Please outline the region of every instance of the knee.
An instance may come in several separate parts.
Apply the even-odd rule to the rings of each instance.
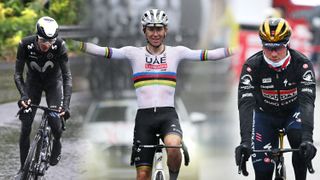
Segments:
[[[256,174],[263,173],[269,174],[267,173],[271,172],[271,175],[274,169],[274,164],[273,164],[271,159],[268,157],[264,157],[254,158],[254,157],[252,158],[254,170]]]
[[[137,170],[137,180],[147,180],[151,179],[151,167],[144,166],[142,167],[138,167]]]

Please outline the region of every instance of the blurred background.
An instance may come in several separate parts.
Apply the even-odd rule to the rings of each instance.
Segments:
[[[20,123],[15,115],[18,110],[16,103],[20,98],[13,81],[14,67],[17,45],[22,38],[35,32],[35,22],[42,16],[47,15],[56,19],[60,26],[60,35],[68,44],[70,61],[73,78],[73,92],[71,105],[72,117],[67,123],[67,129],[63,136],[62,159],[58,166],[50,167],[46,175],[47,179],[135,179],[135,169],[129,166],[131,147],[136,106],[134,90],[131,80],[132,69],[127,61],[106,61],[102,58],[83,54],[78,51],[74,40],[89,41],[103,46],[120,47],[129,45],[136,46],[144,46],[146,42],[140,26],[141,13],[150,8],[158,8],[166,11],[169,18],[169,33],[164,43],[170,45],[182,45],[195,49],[212,49],[220,47],[237,47],[237,55],[217,62],[182,62],[179,67],[176,94],[176,104],[191,157],[190,167],[184,167],[181,171],[181,179],[228,179],[254,179],[253,170],[249,162],[249,178],[238,174],[234,159],[234,149],[240,142],[237,102],[237,88],[239,75],[242,65],[247,58],[261,49],[260,41],[257,33],[259,24],[267,17],[283,17],[288,20],[293,30],[290,46],[304,53],[314,63],[317,79],[319,79],[320,27],[320,0],[248,0],[244,1],[238,0],[114,0],[5,0],[0,2],[0,104],[0,179],[12,179],[19,167],[19,151],[18,144]],[[319,103],[317,98],[316,106],[314,140],[318,149],[320,148],[319,121]],[[320,168],[319,154],[314,161],[315,175],[309,175],[309,179],[319,179]],[[290,156],[286,156],[288,180],[293,178]],[[34,128],[38,126],[36,118]]]

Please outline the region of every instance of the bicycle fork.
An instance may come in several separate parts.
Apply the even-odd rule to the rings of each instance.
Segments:
[[[154,177],[151,179],[156,179],[156,175],[159,174],[159,171],[162,175],[162,180],[165,180],[165,174],[163,166],[163,154],[162,149],[158,149],[158,151],[157,149],[154,157],[155,170],[153,174]]]
[[[275,166],[276,172],[275,176],[275,180],[286,180],[286,176],[284,160],[283,153],[281,152],[279,152],[279,155],[276,160]],[[280,129],[278,133],[279,133],[279,145],[280,149],[283,149],[284,147],[284,138],[285,134],[284,129]]]

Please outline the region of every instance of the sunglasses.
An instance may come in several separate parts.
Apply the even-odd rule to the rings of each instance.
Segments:
[[[287,46],[283,44],[279,46],[267,46],[263,45],[263,48],[268,51],[280,51],[286,48]]]
[[[38,41],[41,43],[45,43],[54,44],[56,42],[56,38],[50,39],[46,39],[42,37],[39,37],[38,35]]]

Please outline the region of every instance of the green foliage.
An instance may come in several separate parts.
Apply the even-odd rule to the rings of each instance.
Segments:
[[[16,51],[17,46],[20,40],[25,36],[33,34],[35,31],[35,26],[36,22],[40,17],[45,16],[49,16],[53,18],[57,21],[59,25],[66,25],[77,24],[80,18],[79,17],[81,10],[85,2],[84,0],[50,0],[51,3],[49,9],[44,8],[44,0],[34,0],[26,4],[21,3],[21,0],[9,0],[4,2],[0,2],[0,60],[4,60],[11,61],[15,59]]]

